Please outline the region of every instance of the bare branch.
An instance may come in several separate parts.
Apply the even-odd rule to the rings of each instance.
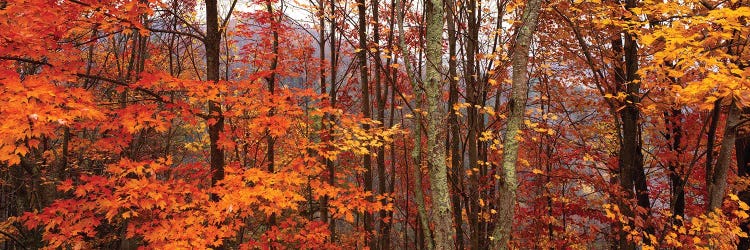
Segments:
[[[179,35],[188,36],[197,39],[201,41],[204,41],[204,38],[198,35],[193,34],[191,33],[179,31],[170,30],[166,30],[154,28],[146,28],[150,31],[153,32],[162,33],[175,34]]]

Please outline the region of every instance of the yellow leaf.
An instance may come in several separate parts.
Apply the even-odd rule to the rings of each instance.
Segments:
[[[739,199],[737,195],[733,194],[728,194],[728,196],[729,196],[731,200],[735,201],[739,201]]]
[[[605,210],[606,216],[607,218],[614,219],[616,217],[614,213],[613,213],[608,209]]]
[[[744,202],[740,201],[739,200],[739,205],[740,209],[745,210],[745,211],[750,210],[750,206],[748,206],[748,204]]]
[[[744,211],[735,211],[734,214],[741,219],[747,219],[750,215],[749,215]]]
[[[531,165],[530,164],[526,159],[518,159],[518,162],[522,165],[527,167]]]

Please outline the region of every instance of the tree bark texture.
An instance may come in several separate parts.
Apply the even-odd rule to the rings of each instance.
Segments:
[[[442,51],[444,18],[445,14],[442,0],[431,0],[426,2],[426,31],[425,35],[426,45],[426,62],[425,87],[427,107],[427,154],[430,171],[430,178],[432,202],[432,221],[434,228],[435,249],[442,250],[453,249],[455,232],[452,223],[452,210],[447,178],[447,166],[444,146],[439,143],[440,128],[446,116],[442,104]]]
[[[519,142],[517,138],[520,134],[520,130],[523,123],[529,88],[528,65],[530,46],[533,38],[533,34],[536,29],[539,12],[542,2],[541,0],[529,0],[523,12],[521,28],[519,28],[517,38],[512,57],[512,71],[511,96],[508,104],[510,111],[505,131],[503,144],[502,179],[498,196],[498,215],[491,242],[491,249],[510,249],[510,243],[518,183],[516,176],[516,165],[518,156]]]

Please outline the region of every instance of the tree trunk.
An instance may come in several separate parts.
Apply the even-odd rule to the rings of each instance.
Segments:
[[[709,127],[707,134],[706,154],[705,175],[705,185],[708,193],[708,189],[711,185],[713,170],[714,155],[714,151],[716,139],[716,135],[721,112],[721,103],[724,98],[720,98],[714,102],[713,110],[712,108],[711,113],[711,117]]]
[[[746,130],[738,130],[738,134],[735,140],[735,146],[736,158],[738,169],[738,176],[742,178],[746,178],[750,177],[750,130],[744,129]],[[741,201],[750,204],[750,187],[746,187],[740,191],[738,195]],[[744,237],[740,237],[740,241],[737,249],[740,250],[750,249],[750,238]],[[750,221],[746,220],[741,222],[740,226],[743,232],[750,235]],[[745,117],[745,119],[750,118],[750,108],[744,108],[742,113]],[[739,131],[743,131],[745,133],[739,133]]]
[[[393,49],[394,35],[394,26],[396,21],[395,17],[396,9],[396,0],[391,0],[390,5],[389,29],[388,30],[387,47],[389,50],[385,66],[387,65],[384,73],[386,78],[391,77],[392,81],[390,81],[390,94],[389,92],[388,85],[385,85],[385,91],[382,102],[383,107],[382,114],[384,117],[384,106],[389,95],[390,95],[389,126],[394,126],[395,104],[395,96],[397,77],[397,71],[390,66],[392,61],[396,61]],[[385,222],[381,231],[382,240],[380,245],[382,249],[391,249],[391,235],[390,235],[394,220],[393,221],[394,210],[389,211],[385,211],[385,217],[390,219],[386,222]],[[396,170],[396,163],[395,144],[391,142],[390,167],[391,171],[390,180],[385,192],[394,193]],[[383,147],[383,155],[385,154],[384,145]]]
[[[666,121],[666,138],[670,143],[670,150],[675,154],[673,158],[669,159],[668,165],[671,190],[671,201],[670,203],[672,215],[672,221],[678,225],[682,225],[681,221],[677,220],[677,216],[684,218],[685,206],[685,188],[684,190],[685,181],[683,178],[683,167],[680,160],[680,157],[682,153],[682,147],[681,145],[682,137],[681,116],[682,114],[680,109],[673,109],[665,113]]]
[[[326,16],[325,12],[326,6],[324,0],[318,0],[317,13],[319,22],[318,33],[318,39],[319,59],[321,64],[326,60],[325,54],[325,44],[326,36],[325,32],[326,28],[325,22]],[[320,200],[319,208],[320,214],[320,220],[323,222],[329,222],[328,205],[328,201],[330,197],[328,195],[324,195]],[[321,65],[319,75],[320,73],[319,86],[321,95],[327,95],[326,86],[325,67]],[[320,128],[321,134],[327,133],[327,122],[329,118],[326,113],[320,123]],[[330,135],[323,135],[321,139],[323,144],[327,144]],[[329,160],[327,159],[323,159],[327,167]],[[333,239],[332,234],[329,240]]]
[[[650,202],[648,194],[647,182],[644,171],[641,139],[640,120],[639,122],[640,112],[637,106],[640,101],[639,94],[640,89],[639,78],[637,74],[638,68],[638,60],[637,43],[634,36],[628,32],[624,32],[624,40],[622,54],[624,57],[625,72],[616,74],[616,84],[624,87],[624,91],[627,96],[623,109],[620,113],[622,124],[622,137],[619,154],[620,182],[621,187],[626,193],[625,199],[636,197],[638,206],[646,209],[650,209]],[[646,222],[648,215],[637,215],[635,211],[630,208],[627,202],[621,208],[623,212],[626,216],[639,216]],[[620,249],[635,249],[634,243],[627,240],[622,231],[619,243]],[[628,9],[636,7],[636,0],[627,0],[625,4]],[[651,234],[650,225],[645,229]]]
[[[413,171],[415,175],[414,194],[415,192],[415,203],[417,207],[419,221],[415,245],[421,247],[426,243],[428,249],[433,250],[433,240],[426,211],[422,188],[422,173],[421,169],[422,161],[422,115],[418,112],[414,112],[414,120],[412,128],[414,132],[414,145],[411,154],[415,165]],[[411,68],[409,50],[405,42],[404,22],[405,8],[405,1],[396,0],[398,19],[399,45],[401,51],[403,55],[403,60],[407,75],[416,99],[416,109],[422,110],[422,99],[423,93],[417,84],[416,80]]]
[[[521,28],[519,28],[517,38],[512,57],[512,79],[511,96],[508,104],[510,111],[504,135],[502,169],[503,177],[498,196],[498,216],[491,243],[491,249],[509,249],[513,222],[516,193],[518,182],[516,178],[516,166],[518,154],[519,142],[516,137],[520,135],[521,126],[523,122],[528,93],[528,63],[530,46],[537,23],[538,16],[542,0],[529,0],[523,12]]]
[[[206,0],[206,34],[205,38],[206,62],[206,81],[212,81],[214,85],[219,81],[220,73],[220,46],[221,34],[219,29],[217,0]],[[210,144],[210,167],[212,175],[211,181],[211,185],[214,186],[220,181],[224,179],[224,150],[219,148],[218,142],[220,134],[224,128],[224,119],[220,104],[215,101],[209,101],[208,106],[209,114],[210,118],[208,124]],[[219,201],[219,195],[212,193],[210,197],[212,201]],[[223,249],[223,245],[217,245],[216,249]]]
[[[435,249],[442,250],[453,249],[455,232],[451,221],[452,215],[447,177],[447,167],[445,153],[445,147],[439,144],[440,127],[446,117],[441,106],[442,58],[442,40],[444,16],[443,0],[429,0],[426,4],[426,31],[425,35],[426,45],[426,71],[424,84],[427,106],[427,153],[430,170],[430,180],[432,196],[432,221],[434,228]]]
[[[205,39],[206,61],[206,81],[214,81],[214,84],[219,81],[220,61],[220,43],[221,35],[219,29],[217,0],[206,0],[206,35]],[[209,114],[211,118],[208,126],[210,141],[210,165],[212,176],[211,182],[213,187],[219,181],[224,179],[224,150],[219,148],[218,144],[219,136],[224,126],[224,119],[220,105],[214,101],[209,101]],[[215,194],[211,194],[211,200],[218,201],[219,197]]]
[[[372,0],[371,3],[373,22],[373,45],[376,49],[373,53],[374,66],[373,71],[373,78],[375,86],[376,111],[377,119],[383,127],[385,124],[385,104],[386,100],[381,79],[381,70],[382,64],[380,54],[380,33],[379,4],[379,0]],[[378,188],[378,194],[385,194],[389,192],[386,185],[385,156],[385,145],[383,144],[376,149],[376,161]],[[381,210],[377,221],[378,229],[377,245],[379,249],[389,249],[385,242],[388,237],[387,226],[388,222],[384,221],[387,216],[387,211]],[[381,202],[386,205],[387,202],[384,198]]]
[[[357,0],[358,18],[358,32],[359,44],[358,44],[360,51],[357,53],[359,61],[359,66],[361,98],[361,110],[364,118],[371,118],[369,91],[369,86],[367,60],[367,53],[368,49],[366,32],[367,28],[366,7],[364,0]],[[365,170],[364,175],[364,191],[372,191],[372,160],[370,154],[365,154],[363,161],[363,166]],[[368,211],[364,211],[364,229],[367,234],[371,234],[373,229],[373,215]],[[371,240],[369,236],[366,239],[366,243],[372,249],[376,249],[377,240]],[[367,130],[370,128],[368,124],[364,124],[362,129]],[[368,198],[372,201],[372,197]]]
[[[717,158],[717,162],[713,170],[711,181],[709,188],[709,202],[708,213],[712,212],[716,209],[720,209],[722,204],[726,189],[728,172],[732,158],[732,147],[734,146],[737,133],[737,127],[739,120],[739,111],[734,100],[732,100],[729,106],[729,110],[725,127],[724,135]]]
[[[330,104],[332,107],[336,107],[337,85],[336,87],[337,75],[337,53],[336,33],[337,25],[335,17],[336,8],[335,1],[331,0],[330,3],[330,7],[331,15],[329,41],[330,51],[330,87],[329,92]],[[335,186],[335,167],[334,162],[330,160],[326,160],[326,167],[328,171],[328,181],[330,186]],[[328,220],[329,225],[329,229],[331,237],[331,242],[336,242],[336,220],[332,217]],[[329,137],[334,132],[329,127]],[[329,138],[329,140],[333,140],[333,138]],[[326,205],[325,209],[327,209]]]
[[[455,185],[451,194],[453,205],[454,226],[456,231],[456,249],[464,249],[463,227],[462,229],[463,221],[461,209],[461,194],[463,183],[463,168],[460,147],[460,133],[459,129],[458,118],[452,107],[458,103],[458,82],[457,69],[456,52],[457,39],[456,35],[455,10],[453,6],[450,2],[446,2],[446,12],[448,32],[448,41],[449,53],[448,72],[449,88],[448,115],[450,131],[450,136],[447,136],[451,161],[452,174],[451,182]]]
[[[414,133],[414,145],[411,153],[414,163],[414,170],[413,170],[415,177],[414,185],[415,201],[417,208],[419,223],[419,225],[422,230],[420,243],[426,243],[428,250],[433,250],[432,236],[427,215],[422,187],[422,172],[421,168],[423,163],[422,156],[422,138],[420,125],[422,120],[420,114],[416,112],[413,129]],[[418,98],[416,107],[420,110],[422,106],[421,95],[422,94],[417,91]]]
[[[266,1],[266,10],[271,18],[270,25],[272,32],[272,48],[273,58],[269,67],[271,74],[266,78],[268,90],[271,95],[275,95],[275,90],[276,70],[278,62],[279,40],[278,31],[276,31],[277,26],[272,7],[271,0]],[[274,150],[276,137],[271,136],[269,128],[266,130],[267,142],[267,148],[266,157],[268,161],[268,168],[269,173],[275,172],[275,152]],[[269,217],[269,226],[276,226],[276,215],[272,213]],[[274,115],[275,109],[270,109],[268,116],[270,117]]]
[[[478,115],[479,95],[480,89],[478,85],[475,59],[478,46],[479,34],[478,36],[479,25],[477,22],[477,0],[470,0],[464,10],[467,20],[467,28],[468,32],[465,44],[464,78],[466,85],[466,101],[469,105],[467,112],[467,125],[468,129],[466,137],[467,159],[468,157],[467,169],[473,171],[468,177],[468,191],[469,222],[472,234],[471,247],[475,249],[480,248],[482,227],[481,228],[482,221],[478,219],[482,209],[478,201],[481,195],[479,191],[479,179],[480,173],[473,170],[479,168],[477,163],[479,159],[478,154],[478,140],[477,136],[480,132],[477,125],[478,121]]]

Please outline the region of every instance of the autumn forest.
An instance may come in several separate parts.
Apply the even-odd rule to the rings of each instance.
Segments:
[[[750,2],[743,0],[152,0],[0,0],[0,249],[625,249],[750,249]]]

